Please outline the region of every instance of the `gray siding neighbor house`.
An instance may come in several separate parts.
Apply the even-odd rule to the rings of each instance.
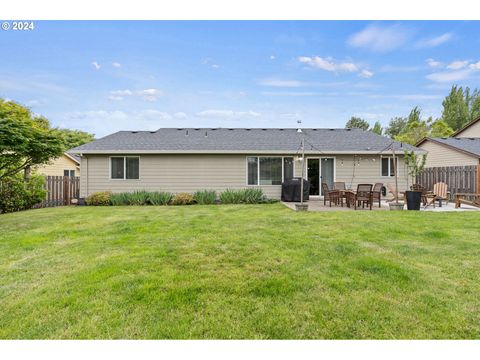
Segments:
[[[480,165],[480,117],[465,125],[450,137],[440,138],[425,138],[418,142],[416,146],[428,152],[426,164],[427,167],[461,166]]]
[[[254,187],[262,188],[269,198],[280,198],[282,182],[288,178],[301,176],[301,140],[305,138],[305,173],[311,184],[311,196],[321,196],[320,183],[325,182],[332,186],[334,181],[344,181],[349,188],[355,188],[358,183],[393,183],[393,162],[390,148],[392,144],[398,156],[399,188],[403,191],[407,186],[407,174],[403,157],[404,150],[424,151],[360,129],[302,129],[301,133],[297,129],[219,128],[163,128],[156,131],[121,131],[70,150],[81,157],[81,185],[80,196],[85,197],[97,191],[128,192],[138,190],[180,192],[192,192],[205,189],[221,191],[228,188],[235,189]]]

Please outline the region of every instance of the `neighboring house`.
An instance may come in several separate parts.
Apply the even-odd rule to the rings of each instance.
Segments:
[[[480,117],[454,133],[452,137],[444,138],[425,138],[416,144],[416,146],[428,152],[426,164],[427,167],[458,166],[480,165]]]
[[[188,129],[165,128],[154,131],[121,131],[70,150],[81,157],[80,197],[84,197],[99,191],[126,192],[137,190],[180,192],[192,192],[204,189],[222,190],[233,188],[259,187],[271,198],[281,198],[281,182],[294,176],[301,177],[301,140],[305,137],[306,177],[311,181],[311,196],[320,195],[320,182],[326,182],[332,187],[334,181],[344,181],[348,187],[356,188],[358,183],[394,182],[393,162],[390,147],[392,143],[398,156],[399,190],[407,188],[406,172],[403,155],[405,149],[424,152],[409,145],[394,142],[390,139],[361,129],[303,129],[302,133],[294,129],[236,129],[216,128]]]
[[[71,177],[80,176],[80,159],[77,155],[70,153],[65,152],[63,155],[51,161],[47,164],[37,167],[36,171],[40,174],[48,176],[69,176]]]

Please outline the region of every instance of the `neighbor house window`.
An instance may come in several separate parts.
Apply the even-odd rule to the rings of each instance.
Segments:
[[[64,170],[64,176],[69,177],[75,177],[75,170]]]
[[[382,157],[381,166],[381,175],[384,176],[394,176],[394,169],[395,171],[393,157]],[[398,157],[396,163],[398,167]]]
[[[139,179],[139,157],[130,157],[111,157],[111,179]]]
[[[293,178],[293,157],[247,157],[247,185],[281,185],[283,181]]]

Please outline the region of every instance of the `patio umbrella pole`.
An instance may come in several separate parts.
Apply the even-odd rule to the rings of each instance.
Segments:
[[[304,138],[303,136],[301,145],[302,149],[302,170],[301,189],[301,205],[303,205],[304,201],[304,185],[303,180],[304,182],[305,166],[305,149],[304,142]]]

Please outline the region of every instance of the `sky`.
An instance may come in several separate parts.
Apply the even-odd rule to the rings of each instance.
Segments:
[[[480,88],[480,21],[407,21],[403,22],[329,21],[36,21],[33,30],[26,31],[0,30],[0,97],[16,101],[47,117],[53,125],[92,132],[98,137],[120,130],[153,130],[164,127],[296,127],[299,119],[302,127],[323,128],[340,128],[352,116],[362,117],[372,124],[377,121],[386,126],[392,117],[407,115],[414,106],[420,106],[424,118],[441,116],[441,103],[453,84]]]

